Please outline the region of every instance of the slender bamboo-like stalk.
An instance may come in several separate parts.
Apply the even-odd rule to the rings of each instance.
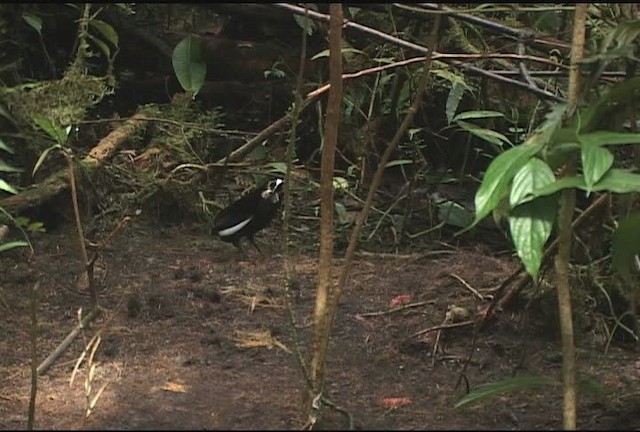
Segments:
[[[37,329],[38,325],[37,318],[37,299],[40,282],[38,280],[32,289],[31,294],[31,308],[30,306],[31,324],[30,338],[31,344],[31,381],[30,398],[28,414],[28,430],[33,430],[35,419],[35,408],[37,392],[38,371],[37,354],[37,341],[38,333]]]
[[[576,430],[577,404],[575,347],[569,279],[569,267],[572,231],[571,226],[573,214],[575,207],[575,188],[567,188],[562,192],[558,217],[558,251],[555,258],[556,282],[563,355],[563,365],[562,369],[563,381],[563,430]],[[572,44],[571,66],[569,78],[569,99],[568,119],[572,116],[577,110],[580,79],[579,62],[583,58],[585,34],[585,26],[588,4],[578,4],[575,11]],[[571,176],[575,171],[574,161],[569,161],[565,169],[565,175]]]
[[[312,388],[310,400],[311,401],[310,414],[314,406],[314,401],[319,400],[324,384],[325,361],[330,337],[330,306],[336,294],[332,286],[331,274],[333,255],[333,219],[334,213],[333,190],[333,178],[336,146],[342,105],[342,30],[343,16],[341,4],[331,3],[330,8],[330,33],[329,37],[330,55],[330,79],[331,87],[328,100],[325,127],[325,137],[321,165],[320,197],[321,201],[320,210],[320,247],[318,277],[318,281],[314,314],[313,349],[310,370]]]

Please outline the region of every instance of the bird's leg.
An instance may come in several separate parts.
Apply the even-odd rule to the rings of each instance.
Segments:
[[[253,236],[249,236],[248,238],[251,243],[256,249],[261,255],[262,253],[262,252],[256,243],[254,238]]]
[[[247,254],[244,248],[242,247],[240,239],[237,239],[232,242],[232,243],[245,258],[247,257]]]

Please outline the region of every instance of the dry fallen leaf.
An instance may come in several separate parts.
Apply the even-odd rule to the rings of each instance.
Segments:
[[[397,408],[403,406],[408,405],[412,403],[412,398],[403,397],[401,398],[382,398],[381,403],[384,407],[389,408]]]
[[[177,393],[186,393],[187,389],[185,385],[177,383],[172,382],[168,382],[159,388],[162,390]]]

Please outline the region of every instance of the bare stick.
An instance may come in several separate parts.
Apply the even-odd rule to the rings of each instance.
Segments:
[[[99,308],[95,308],[88,313],[88,314],[67,336],[49,356],[37,368],[38,375],[41,375],[46,372],[51,365],[73,341],[77,337],[81,330],[85,328],[100,312]]]
[[[71,195],[79,241],[81,256],[86,273],[90,294],[92,308],[96,308],[98,303],[97,296],[97,291],[95,285],[93,267],[93,262],[89,261],[86,249],[85,241],[82,224],[80,216],[77,194],[73,162],[73,158],[70,152],[63,150],[68,164],[69,174],[69,179],[71,190]]]
[[[31,327],[30,331],[31,347],[31,381],[30,398],[28,414],[28,430],[33,430],[35,418],[35,409],[37,390],[38,373],[37,364],[37,339],[38,335],[37,326],[37,298],[40,281],[37,281],[31,292]]]
[[[395,313],[404,310],[412,308],[424,306],[430,304],[434,304],[436,300],[429,300],[427,301],[417,302],[404,305],[384,311],[380,311],[364,313],[359,314],[359,316],[364,317],[369,317],[380,316]]]
[[[447,59],[446,61],[450,64],[465,70],[483,75],[496,81],[507,83],[514,86],[519,87],[529,92],[553,101],[560,102],[565,102],[564,98],[558,96],[545,90],[536,87],[532,87],[528,84],[520,81],[511,79],[482,69],[457,60]],[[409,49],[429,55],[429,48],[396,37],[372,28],[350,21],[345,21],[344,27],[350,29],[354,29],[386,41],[398,46]],[[296,14],[300,15],[304,15],[304,9],[298,6],[285,3],[274,3],[275,6],[289,10]],[[322,21],[328,21],[330,16],[313,11],[308,11],[309,17]]]
[[[462,321],[462,322],[447,324],[443,324],[431,327],[417,332],[405,339],[408,340],[420,336],[427,333],[439,330],[446,329],[462,327],[472,325],[476,322],[473,320]]]
[[[456,274],[450,273],[448,275],[456,279],[462,283],[466,288],[482,301],[485,301],[485,297],[474,288],[469,285],[466,281]]]
[[[431,69],[431,53],[436,49],[439,36],[440,18],[436,16],[435,23],[432,34],[431,48],[424,64],[421,80],[417,89],[415,98],[408,112],[399,128],[383,154],[370,186],[366,201],[356,220],[356,224],[352,231],[350,239],[345,256],[345,261],[339,279],[337,287],[340,289],[346,285],[360,233],[372,204],[377,189],[383,178],[385,166],[395,149],[413,121],[413,119],[419,108],[429,79],[429,72]],[[340,296],[335,296],[332,301],[337,304]],[[330,327],[335,316],[331,316],[329,323]],[[336,307],[331,309],[335,311]]]

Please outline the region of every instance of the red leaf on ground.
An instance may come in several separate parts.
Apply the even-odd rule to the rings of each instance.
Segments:
[[[402,294],[404,295],[399,295],[390,300],[390,306],[392,307],[408,302],[411,298],[411,296],[407,294]]]
[[[412,403],[412,398],[403,397],[401,398],[382,398],[381,403],[384,407],[389,408],[397,408],[403,406],[408,405]]]

